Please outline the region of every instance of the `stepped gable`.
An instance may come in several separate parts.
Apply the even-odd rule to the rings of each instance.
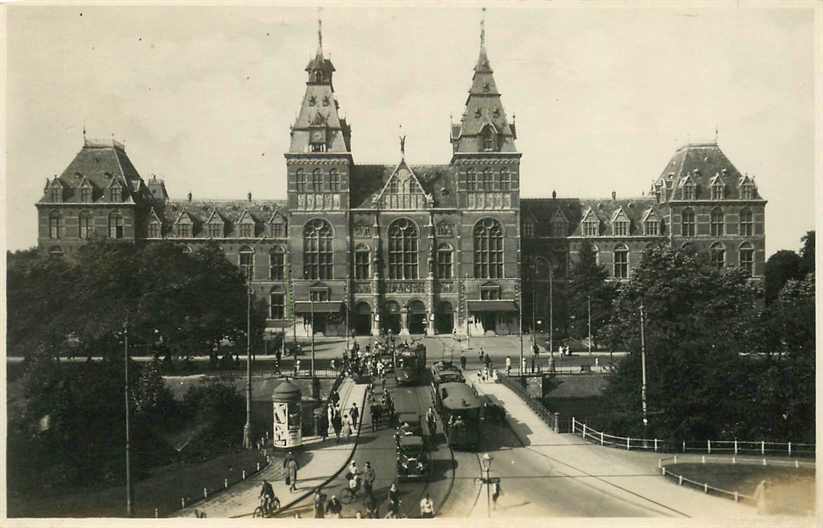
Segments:
[[[63,203],[80,202],[80,187],[85,181],[92,186],[92,202],[105,202],[105,192],[115,181],[123,186],[123,203],[142,203],[150,199],[150,195],[141,177],[129,158],[122,143],[112,140],[107,141],[84,139],[84,145],[58,178],[64,189]],[[44,196],[41,202],[47,201]]]
[[[351,176],[353,183],[350,196],[353,208],[360,209],[370,209],[375,207],[373,200],[377,199],[390,178],[399,165],[368,164],[353,166]],[[457,208],[456,194],[457,190],[456,180],[450,165],[445,164],[427,165],[429,164],[413,165],[407,164],[408,168],[414,173],[425,192],[434,198],[434,208]]]
[[[670,199],[683,199],[682,189],[687,176],[692,183],[696,184],[695,200],[709,200],[711,196],[711,186],[713,178],[719,174],[725,185],[725,199],[741,199],[740,184],[744,177],[725,155],[716,142],[692,143],[679,147],[661,172],[655,183],[653,189],[664,188],[668,182],[675,195]],[[754,199],[762,199],[755,186]]]

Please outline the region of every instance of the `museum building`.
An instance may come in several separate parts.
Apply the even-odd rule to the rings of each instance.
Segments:
[[[592,244],[598,260],[614,281],[628,280],[647,246],[657,244],[708,252],[718,266],[741,266],[756,279],[762,278],[765,265],[765,204],[752,177],[739,173],[715,142],[684,145],[675,152],[647,193],[635,198],[576,199],[562,198],[520,198],[520,160],[515,123],[504,110],[481,30],[481,47],[460,123],[452,123],[448,134],[453,153],[450,162],[438,165],[412,165],[405,160],[405,138],[401,138],[399,159],[384,165],[360,165],[353,160],[351,128],[341,116],[333,85],[334,67],[320,46],[306,68],[306,88],[296,121],[290,126],[291,146],[286,154],[287,200],[218,200],[170,200],[163,179],[141,177],[120,142],[88,140],[62,174],[46,181],[43,197],[37,202],[40,248],[55,256],[69,255],[88,240],[103,238],[141,243],[173,239],[190,251],[214,241],[250,280],[255,294],[268,300],[267,331],[299,335],[343,335],[349,327],[358,334],[518,334],[522,308],[524,332],[534,322],[540,332],[549,309],[548,295],[552,284],[555,329],[565,319],[563,297],[568,271],[582,244]]]

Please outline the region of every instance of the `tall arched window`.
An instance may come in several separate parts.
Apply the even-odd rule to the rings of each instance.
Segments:
[[[322,175],[320,169],[314,169],[312,173],[312,190],[315,192],[320,192],[322,189]]]
[[[389,233],[389,279],[418,279],[418,232],[415,224],[406,219],[399,219],[390,226]]]
[[[451,279],[453,276],[453,249],[451,245],[447,244],[439,244],[437,252],[437,278],[442,279]]]
[[[332,279],[333,251],[332,247],[333,233],[331,226],[326,220],[316,219],[309,222],[304,226],[303,241],[304,273],[304,279]]]
[[[61,239],[61,218],[58,212],[52,212],[49,217],[49,239]]]
[[[305,192],[306,188],[306,181],[304,171],[301,167],[295,170],[295,176],[296,192]]]
[[[123,217],[118,213],[112,213],[109,218],[109,237],[113,239],[120,239],[124,238],[124,228]]]
[[[360,244],[355,249],[355,279],[360,280],[365,280],[369,278],[370,274],[370,250],[366,245]]]
[[[270,280],[284,280],[285,260],[285,253],[282,247],[278,246],[271,250],[269,254],[270,260],[270,268],[269,270]]]
[[[754,276],[754,248],[751,243],[745,242],[739,248],[739,266],[746,271],[750,276]]]
[[[710,260],[713,266],[722,268],[725,264],[725,249],[723,245],[717,242],[712,244],[709,251],[710,253]]]
[[[682,236],[695,236],[695,215],[693,209],[684,209],[682,213]]]
[[[743,209],[740,214],[740,236],[753,236],[753,216],[751,210],[747,209]]]
[[[78,235],[80,239],[86,240],[91,238],[93,232],[92,221],[92,217],[90,213],[86,212],[81,212],[78,219],[79,223],[78,230]]]
[[[711,213],[710,230],[712,236],[723,236],[724,232],[724,218],[722,210],[716,207]]]
[[[621,244],[615,247],[614,252],[614,277],[618,279],[624,279],[628,278],[629,264],[629,251],[627,246]]]
[[[239,251],[239,265],[242,273],[245,279],[249,279],[253,277],[254,255],[253,249],[247,246],[242,246]]]
[[[486,218],[476,224],[474,230],[474,274],[476,278],[503,278],[503,232],[499,222],[490,218]]]
[[[340,177],[336,169],[332,168],[329,172],[329,191],[333,192],[337,192],[339,188],[340,182]]]

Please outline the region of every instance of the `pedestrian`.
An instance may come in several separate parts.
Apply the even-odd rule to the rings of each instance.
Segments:
[[[420,514],[421,518],[434,518],[434,505],[429,493],[426,493],[422,500],[420,502]]]
[[[388,493],[388,497],[389,515],[396,519],[399,515],[399,508],[400,504],[399,491],[396,483],[392,483]]]
[[[379,423],[379,403],[374,399],[371,403],[370,408],[371,422],[372,428],[372,432],[376,431],[377,427]]]
[[[506,372],[507,376],[511,376],[511,369],[512,365],[511,356],[507,356],[505,362]]]
[[[314,517],[320,519],[324,518],[325,514],[325,494],[321,493],[320,489],[316,489],[314,496],[314,502],[313,506],[314,508]]]
[[[429,407],[426,418],[430,436],[436,435],[437,429],[436,418],[435,413],[433,407]]]
[[[467,360],[462,351],[460,357],[460,362],[461,370],[465,370],[466,366]]]
[[[479,351],[479,358],[482,362],[484,359],[484,350],[482,346],[480,346]]]
[[[484,363],[487,369],[490,369],[492,361],[489,355],[487,354],[486,354],[484,359]]]
[[[358,475],[359,473],[359,469],[355,460],[351,460],[348,467],[347,480],[351,478],[351,475]]]
[[[330,363],[330,367],[332,371],[336,371],[336,364],[335,359],[331,359]]]
[[[349,413],[348,412],[345,416],[347,428],[347,439],[351,439],[350,438],[354,433],[355,435],[355,424],[351,414]]]
[[[353,431],[356,435],[356,428],[358,427],[360,414],[356,402],[353,402],[351,409],[349,413],[352,419],[352,422],[354,425],[355,430]]]
[[[335,432],[336,438],[336,443],[339,443],[342,429],[342,419],[339,412],[335,412],[333,418],[332,425]]]
[[[502,491],[501,488],[500,480],[498,479],[494,481],[492,491],[492,495],[491,495],[493,503],[493,508],[496,509],[496,505]]]
[[[366,518],[375,519],[379,518],[379,505],[377,500],[375,496],[371,495],[367,495],[365,503],[366,507]]]
[[[319,416],[318,423],[320,437],[323,442],[327,439],[328,435],[329,424],[328,419],[328,412],[321,412]]]
[[[363,475],[363,480],[364,490],[368,496],[366,497],[371,497],[373,492],[373,486],[376,479],[376,473],[368,460],[365,464]]]
[[[333,518],[339,519],[341,516],[342,508],[342,504],[336,495],[332,495],[326,506],[326,512]]]
[[[294,456],[293,451],[290,451],[285,458],[283,464],[285,471],[285,479],[290,491],[293,492],[297,490],[298,464]]]
[[[297,377],[299,372],[300,372],[301,363],[299,359],[295,361],[295,377]]]
[[[534,373],[535,371],[535,357],[534,355],[531,359],[531,372]]]

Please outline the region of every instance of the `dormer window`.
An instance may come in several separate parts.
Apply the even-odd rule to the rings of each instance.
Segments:
[[[223,236],[223,225],[218,223],[213,223],[208,226],[209,237],[214,238],[219,238]]]
[[[155,221],[148,224],[148,238],[161,238],[161,224]]]
[[[252,238],[254,235],[254,224],[250,223],[245,223],[240,225],[240,238]]]
[[[497,151],[497,139],[495,136],[494,130],[488,125],[483,131],[482,139],[483,145],[483,150],[487,152],[493,151]]]
[[[314,72],[314,82],[317,83],[321,83],[323,79],[323,76],[321,71],[318,70]]]
[[[115,185],[111,187],[111,201],[116,202],[121,202],[122,200],[122,189],[119,185]]]
[[[271,224],[271,229],[272,237],[277,238],[282,238],[286,237],[286,225],[284,221],[280,218],[275,218]]]
[[[695,200],[696,194],[696,185],[691,182],[687,182],[683,187],[683,200]]]
[[[86,203],[88,203],[92,201],[92,190],[91,188],[86,186],[87,187],[82,187],[80,190],[80,198],[81,202]]]
[[[567,224],[564,220],[560,219],[555,219],[551,225],[552,237],[565,237],[567,233]]]
[[[741,192],[741,198],[745,200],[750,200],[754,199],[754,186],[751,182],[747,181],[742,185]]]
[[[583,236],[590,237],[598,236],[599,232],[599,228],[597,219],[587,219],[582,224],[582,230]]]
[[[722,182],[717,181],[711,185],[711,200],[724,200],[724,186]]]
[[[618,220],[613,223],[613,236],[627,236],[629,229],[629,222],[624,220]]]
[[[530,222],[528,222],[524,224],[524,236],[528,238],[530,238],[534,236],[534,224]]]
[[[309,97],[308,102],[309,106],[315,106],[316,104],[316,97],[312,95],[312,96]]]
[[[648,236],[658,236],[660,233],[660,226],[658,221],[650,219],[644,223],[645,234]]]
[[[60,184],[56,184],[49,188],[49,201],[57,203],[62,201],[62,188],[58,185]]]

